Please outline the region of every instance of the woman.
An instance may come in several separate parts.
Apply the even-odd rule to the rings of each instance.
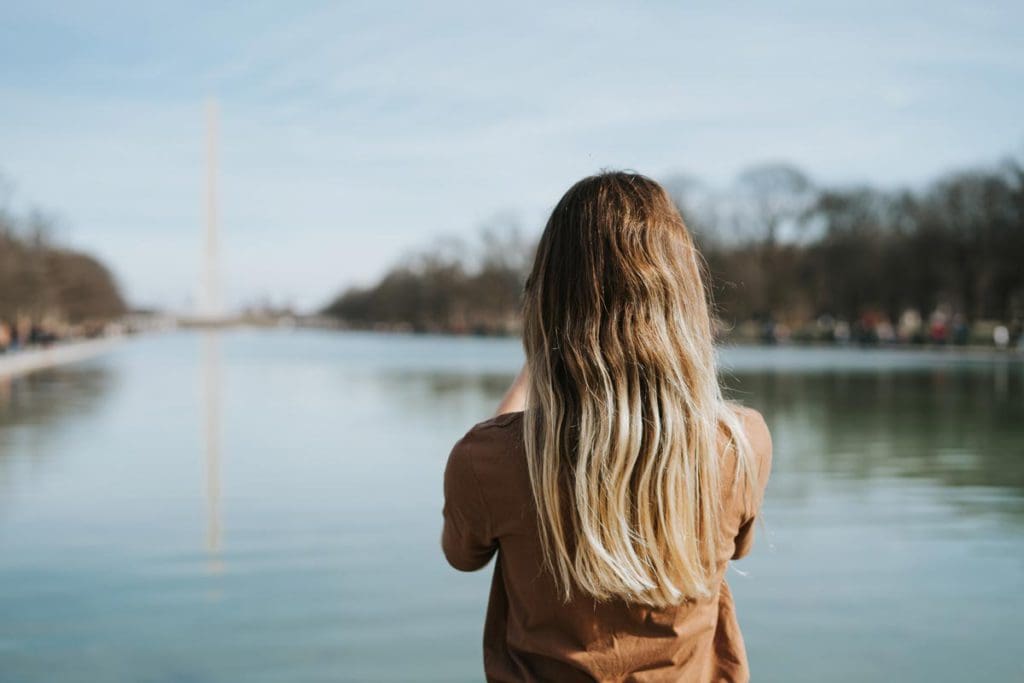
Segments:
[[[605,173],[579,181],[558,203],[545,228],[525,290],[523,339],[527,362],[493,418],[474,426],[453,448],[446,467],[443,548],[449,563],[463,571],[479,570],[497,553],[484,634],[484,665],[488,681],[748,681],[745,649],[724,575],[728,561],[747,554],[770,467],[771,441],[762,416],[724,401],[717,379],[711,319],[699,253],[664,188],[643,175]]]

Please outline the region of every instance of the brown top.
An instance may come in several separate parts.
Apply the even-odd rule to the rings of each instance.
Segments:
[[[484,667],[488,681],[520,681],[698,682],[749,681],[749,672],[743,640],[737,622],[732,597],[724,576],[728,561],[746,555],[752,544],[753,526],[770,470],[772,443],[763,419],[756,411],[743,409],[744,424],[755,453],[758,481],[746,501],[730,494],[736,459],[723,464],[723,517],[716,592],[712,597],[661,610],[618,601],[599,602],[577,592],[569,603],[561,602],[550,574],[542,570],[542,552],[523,445],[522,412],[504,414],[475,425],[452,449],[445,473],[443,549],[450,564],[461,571],[479,570],[497,553],[484,632]]]

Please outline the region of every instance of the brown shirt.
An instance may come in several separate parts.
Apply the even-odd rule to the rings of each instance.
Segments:
[[[523,444],[521,412],[503,414],[475,425],[452,449],[446,468],[443,549],[450,564],[463,572],[481,569],[497,553],[484,631],[484,668],[488,681],[550,681],[565,683],[576,681],[643,682],[726,682],[750,680],[747,659],[729,587],[723,577],[729,560],[744,556],[751,547],[754,523],[770,470],[771,441],[763,419],[756,411],[743,409],[743,424],[754,448],[757,479],[751,496],[733,496],[734,456],[723,459],[723,514],[716,591],[712,597],[661,610],[615,600],[600,602],[576,592],[570,603],[563,603],[549,574],[542,570],[542,554]]]

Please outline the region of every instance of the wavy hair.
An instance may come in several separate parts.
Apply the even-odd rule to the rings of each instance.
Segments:
[[[545,563],[565,601],[572,598],[574,586],[598,600],[616,598],[657,607],[709,596],[713,592],[721,508],[720,469],[722,434],[738,459],[736,483],[750,480],[752,455],[737,414],[724,399],[718,383],[710,307],[703,275],[703,262],[680,215],[662,186],[645,176],[619,172],[606,172],[578,181],[559,201],[545,227],[525,289],[523,341],[529,369],[524,425],[525,446]]]

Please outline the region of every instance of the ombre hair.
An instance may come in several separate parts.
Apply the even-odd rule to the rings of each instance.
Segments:
[[[641,175],[608,171],[579,181],[562,197],[547,222],[525,290],[523,339],[529,371],[524,423],[525,444],[545,563],[565,601],[578,589],[598,600],[615,598],[655,606],[672,605],[713,594],[720,534],[722,459],[730,451],[738,458],[736,484],[751,479],[751,453],[736,411],[724,400],[717,376],[711,315],[700,255],[679,213],[661,185]]]

